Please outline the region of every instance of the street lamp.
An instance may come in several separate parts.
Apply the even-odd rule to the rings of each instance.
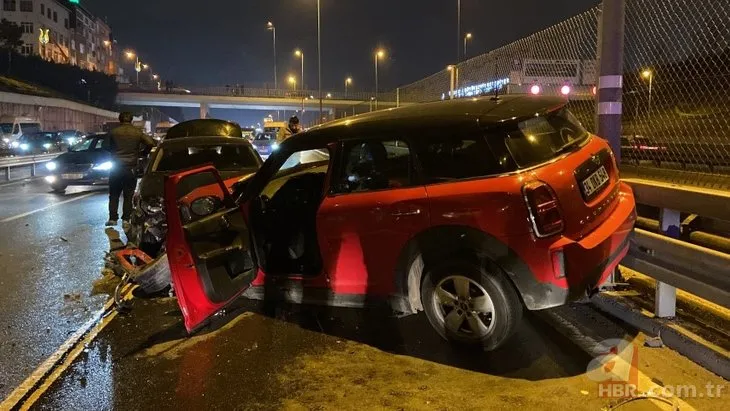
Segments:
[[[137,86],[139,86],[139,73],[142,69],[140,63],[138,55],[133,51],[129,50],[125,52],[126,57],[131,60],[131,59],[135,59],[135,63],[136,79]]]
[[[378,71],[378,64],[379,60],[384,58],[385,56],[385,51],[381,49],[380,49],[375,52],[374,56],[375,70],[375,108],[377,111],[378,107],[378,90],[379,86]]]
[[[272,31],[273,43],[274,76],[274,87],[275,91],[278,87],[277,82],[277,69],[276,46],[276,28],[274,24],[270,21],[267,24],[267,30],[268,30]]]
[[[326,96],[326,98],[332,98],[332,94],[331,93],[327,93]]]
[[[649,69],[646,69],[642,71],[641,76],[649,81],[648,86],[648,100],[647,117],[649,118],[651,114],[652,96],[652,89],[654,73]]]
[[[347,97],[348,91],[348,86],[352,84],[352,80],[353,81],[351,77],[347,77],[345,80],[345,97]]]
[[[304,54],[300,49],[296,49],[294,53],[295,53],[295,56],[300,58],[301,60],[301,86],[303,91],[304,89]]]
[[[466,33],[464,37],[464,56],[463,56],[466,61],[467,58],[467,50],[468,40],[472,39],[472,34],[470,33]]]
[[[454,99],[455,97],[456,78],[457,72],[457,67],[453,65],[449,65],[446,70],[450,72],[450,99]]]
[[[292,87],[293,90],[296,90],[296,87],[297,81],[294,75],[290,75],[288,78],[288,82]]]

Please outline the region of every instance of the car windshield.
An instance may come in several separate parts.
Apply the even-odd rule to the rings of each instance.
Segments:
[[[518,122],[516,127],[507,131],[503,138],[508,150],[516,164],[521,168],[533,166],[553,159],[570,149],[579,145],[588,138],[588,133],[570,111],[565,108],[557,111]]]
[[[258,168],[259,164],[257,156],[248,144],[217,144],[219,145],[181,146],[175,146],[163,147],[158,155],[159,156],[152,171],[155,172],[167,172],[187,169],[208,164],[213,164],[218,171],[236,171],[244,169]]]
[[[41,129],[40,124],[34,123],[24,123],[26,124],[21,124],[21,126],[23,134],[30,134],[39,132]]]
[[[57,134],[49,132],[50,133],[41,133],[25,134],[21,137],[21,141],[30,142],[39,142],[41,141],[46,142],[50,142],[55,139]]]
[[[12,133],[13,125],[10,123],[3,123],[1,124],[0,125],[0,129],[1,129],[3,133],[8,134]]]
[[[87,151],[96,145],[93,143],[99,139],[88,139],[83,141],[82,141],[75,145],[70,148],[69,151],[77,152],[82,151]]]

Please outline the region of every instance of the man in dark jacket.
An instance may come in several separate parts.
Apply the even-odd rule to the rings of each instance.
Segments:
[[[156,145],[151,137],[144,134],[142,130],[132,125],[133,117],[130,112],[122,112],[119,117],[121,125],[111,130],[109,141],[113,164],[109,179],[109,219],[105,226],[116,226],[118,218],[119,198],[123,193],[123,210],[122,219],[124,225],[128,225],[132,212],[132,200],[137,180],[135,173],[143,149]]]

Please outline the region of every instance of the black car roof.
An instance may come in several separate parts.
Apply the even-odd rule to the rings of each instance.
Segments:
[[[208,145],[209,146],[226,144],[247,145],[251,146],[247,139],[232,137],[208,136],[210,137],[183,137],[170,140],[166,139],[160,144],[160,148],[176,147],[183,146],[183,147]]]
[[[285,143],[297,145],[325,144],[343,138],[352,133],[358,133],[360,137],[378,137],[377,130],[395,131],[416,128],[473,126],[477,125],[485,126],[516,120],[556,110],[567,104],[567,100],[563,97],[522,95],[503,95],[496,99],[489,97],[468,98],[426,103],[415,104],[368,113],[336,120],[310,129],[286,140]]]
[[[236,123],[224,120],[216,119],[198,119],[196,120],[191,120],[180,123],[170,128],[167,133],[165,139],[166,140],[188,137],[211,136],[219,136],[243,138],[241,127]]]

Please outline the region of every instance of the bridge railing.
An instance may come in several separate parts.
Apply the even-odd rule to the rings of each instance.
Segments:
[[[187,88],[177,87],[168,89],[162,88],[128,85],[119,87],[121,92],[128,92],[166,94],[219,96],[269,98],[282,98],[307,101],[312,100],[319,100],[319,90],[305,90],[281,89],[258,87],[250,87],[241,85],[192,87]],[[377,99],[381,101],[396,101],[396,92],[381,92],[376,96],[373,92],[353,91],[322,91],[322,99],[347,100],[361,102],[365,102]]]

